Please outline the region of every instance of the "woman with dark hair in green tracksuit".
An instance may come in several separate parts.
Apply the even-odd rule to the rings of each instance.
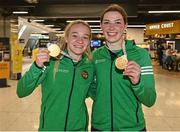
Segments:
[[[87,130],[88,126],[88,115],[86,106],[85,101],[90,84],[93,79],[93,66],[91,62],[92,57],[90,52],[90,48],[91,30],[88,24],[80,20],[78,20],[71,23],[66,27],[65,32],[64,42],[62,45],[61,49],[65,54],[67,56],[59,56],[54,59],[49,59],[49,52],[46,48],[38,50],[36,60],[22,78],[19,80],[17,88],[17,95],[21,98],[30,95],[39,84],[41,84],[42,90],[42,99],[40,119],[39,131],[83,131]],[[44,62],[48,62],[48,66],[44,66]]]
[[[105,131],[145,131],[146,129],[145,121],[143,113],[141,104],[150,107],[155,103],[156,98],[155,83],[154,78],[153,71],[150,58],[149,53],[144,49],[137,47],[133,41],[128,40],[124,40],[123,33],[127,26],[127,18],[126,13],[123,8],[118,5],[110,5],[103,13],[101,19],[101,28],[102,28],[106,43],[104,46],[94,51],[93,56],[93,60],[95,69],[96,81],[97,88],[89,92],[89,95],[94,99],[92,111],[91,126],[92,124],[92,131],[96,131],[100,130]],[[115,66],[116,62],[117,57],[121,57],[121,63],[123,64],[127,59],[127,64],[125,65],[125,69],[118,69],[119,65]]]

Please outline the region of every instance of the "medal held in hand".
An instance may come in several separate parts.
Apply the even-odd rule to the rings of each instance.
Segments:
[[[124,56],[118,57],[115,61],[115,65],[118,69],[122,70],[125,69],[126,66],[128,62],[126,55],[122,55]]]
[[[128,61],[125,47],[125,42],[124,43],[123,41],[122,48],[124,55],[122,55],[122,56],[117,58],[115,61],[115,65],[118,69],[122,70],[125,69],[126,65],[127,66]]]
[[[48,46],[48,51],[50,52],[49,55],[53,57],[57,57],[60,53],[61,51],[58,45],[54,44],[52,44]]]

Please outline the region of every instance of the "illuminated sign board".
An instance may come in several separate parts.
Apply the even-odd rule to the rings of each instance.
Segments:
[[[146,27],[146,35],[162,34],[177,34],[179,33],[180,35],[180,20],[176,20],[176,21],[160,22],[161,23],[147,24]]]
[[[172,21],[171,23],[167,23],[157,24],[149,26],[149,29],[154,29],[167,28],[171,28],[175,25],[174,24]]]

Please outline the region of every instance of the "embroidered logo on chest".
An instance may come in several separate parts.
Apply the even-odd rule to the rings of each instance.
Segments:
[[[81,72],[81,77],[82,75],[83,79],[87,79],[88,77],[88,72],[84,70],[84,71]]]

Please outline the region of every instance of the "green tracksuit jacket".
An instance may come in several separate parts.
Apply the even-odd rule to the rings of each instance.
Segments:
[[[137,85],[133,85],[128,77],[123,75],[123,70],[118,70],[115,66],[115,59],[119,56],[123,55],[122,49],[116,54],[112,54],[105,46],[98,49],[94,51],[93,56],[93,60],[95,68],[96,80],[97,89],[93,90],[88,94],[94,98],[92,113],[92,125],[95,129],[102,130],[109,130],[107,131],[113,130],[120,131],[142,130],[145,126],[145,122],[141,104],[143,104],[149,107],[155,103],[156,98],[155,83],[154,78],[153,71],[149,54],[146,50],[138,47],[131,41],[127,40],[125,45],[127,54],[128,61],[134,61],[140,65],[141,69],[141,75],[139,83]]]
[[[57,71],[56,69],[56,74],[54,74],[54,69],[56,62],[52,60],[49,62],[49,66],[46,67],[46,69],[40,69],[34,64],[31,66],[29,71],[25,73],[25,74],[19,81],[17,87],[17,94],[19,97],[23,97],[27,96],[32,93],[35,88],[41,83],[42,89],[42,97],[41,101],[42,101],[41,107],[40,122],[39,131],[64,131],[69,130],[67,131],[80,130],[87,130],[88,124],[88,115],[86,106],[85,101],[90,84],[93,79],[93,64],[88,61],[85,56],[81,61],[76,64],[73,63],[72,60],[64,56],[60,61],[59,66]]]

